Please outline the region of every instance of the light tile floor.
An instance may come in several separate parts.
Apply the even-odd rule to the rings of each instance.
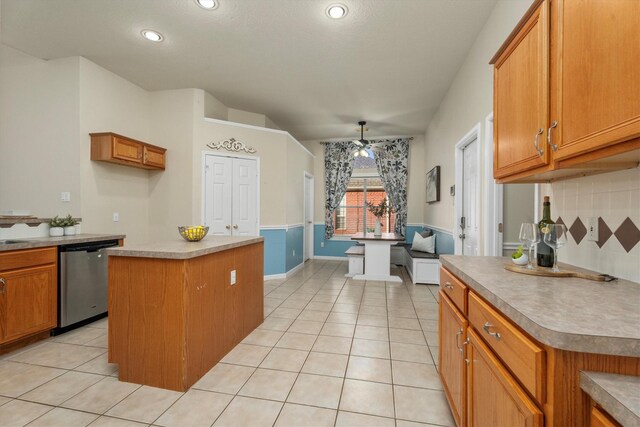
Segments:
[[[140,426],[149,425],[169,427],[225,426],[250,427],[270,426],[321,427],[367,426],[412,427],[431,425],[454,426],[437,372],[437,286],[412,285],[404,270],[392,269],[404,278],[404,283],[366,282],[345,279],[346,262],[314,260],[306,263],[303,268],[287,279],[265,282],[265,321],[186,393],[181,393],[117,381],[117,366],[107,364],[107,323],[106,319],[0,357],[0,426]]]

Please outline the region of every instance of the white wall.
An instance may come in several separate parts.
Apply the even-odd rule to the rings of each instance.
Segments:
[[[80,168],[82,231],[92,233],[125,233],[129,242],[140,242],[148,239],[149,208],[149,171],[126,166],[94,161],[90,160],[90,133],[99,132],[115,132],[132,138],[151,143],[150,134],[151,100],[148,92],[124,79],[86,59],[79,57],[80,69],[79,87],[80,99],[79,109],[76,113],[80,118],[80,128],[78,136],[80,157],[77,163],[67,162],[67,168]],[[119,212],[120,222],[113,222],[112,217],[113,212]]]
[[[79,163],[78,131],[79,125],[78,57],[45,61],[24,54],[0,43],[0,158],[2,162],[0,169],[0,212],[10,209],[27,209],[35,216],[45,217],[70,214],[77,216],[81,215],[80,196],[80,170],[67,165]],[[71,191],[71,203],[60,202],[61,191]]]
[[[149,185],[149,212],[148,216],[149,230],[149,240],[166,240],[177,237],[177,226],[193,224],[193,198],[201,195],[195,192],[192,180],[194,120],[195,112],[202,121],[204,108],[204,92],[196,89],[150,92],[151,106],[151,133],[149,142],[166,148],[166,169],[162,171],[150,171],[148,179]]]
[[[481,126],[481,135],[484,135],[484,120],[492,111],[493,81],[493,68],[488,62],[524,14],[532,2],[531,0],[500,0],[496,5],[441,103],[426,132],[425,157],[425,169],[429,170],[439,164],[441,168],[441,202],[424,205],[424,220],[426,224],[446,229],[454,229],[454,212],[453,197],[449,196],[449,189],[455,182],[455,144],[479,122]],[[505,217],[510,218],[510,222],[523,222],[518,219],[533,211],[533,190],[531,185],[518,185],[516,192],[530,192],[529,203],[518,200],[510,200],[511,189],[505,190]],[[480,153],[485,153],[484,141],[481,137]],[[480,200],[484,201],[484,180],[483,180]],[[481,232],[479,248],[483,248],[484,237]],[[505,242],[518,236],[504,235]],[[484,173],[484,161],[481,173]]]
[[[234,138],[257,150],[256,154],[238,153],[260,158],[260,190],[261,194],[260,213],[260,225],[286,225],[287,188],[286,159],[286,137],[284,133],[266,131],[262,128],[247,126],[238,126],[232,123],[227,123],[220,121],[200,120],[194,129],[193,150],[193,190],[195,195],[193,199],[194,205],[193,213],[195,222],[200,222],[201,212],[201,201],[202,175],[202,159],[203,151],[216,152],[206,147],[208,143]]]
[[[314,175],[314,160],[307,150],[291,137],[287,135],[286,140],[286,159],[287,181],[286,191],[287,197],[286,224],[304,224],[304,172]]]

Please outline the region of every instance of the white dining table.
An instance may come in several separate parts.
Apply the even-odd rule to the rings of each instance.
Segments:
[[[373,280],[395,282],[402,282],[402,278],[390,274],[391,260],[391,246],[401,242],[405,241],[405,237],[399,234],[393,233],[383,233],[379,236],[375,236],[374,233],[361,233],[363,232],[352,235],[351,239],[360,243],[364,244],[365,250],[364,274],[354,276],[353,279],[358,280]]]

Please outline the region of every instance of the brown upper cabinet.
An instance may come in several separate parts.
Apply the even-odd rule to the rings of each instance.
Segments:
[[[499,182],[548,182],[559,179],[636,167],[640,159],[640,68],[637,61],[640,56],[640,26],[636,25],[640,12],[640,2],[632,0],[585,1],[575,0],[536,0],[515,29],[491,61],[494,66],[494,178]]]
[[[146,169],[159,170],[165,170],[166,149],[148,144],[140,141],[113,133],[91,133],[91,160],[103,161]]]

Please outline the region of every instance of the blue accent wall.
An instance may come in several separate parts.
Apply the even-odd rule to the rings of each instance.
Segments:
[[[264,239],[264,275],[268,275],[281,274],[285,273],[286,262],[285,258],[286,252],[286,244],[287,234],[285,229],[261,229],[260,234]]]
[[[285,266],[287,272],[294,268],[303,262],[304,230],[304,225],[293,227],[286,230],[286,259]]]
[[[314,256],[346,257],[345,251],[350,247],[357,243],[350,240],[325,240],[325,224],[314,224]],[[324,247],[321,247],[321,243],[324,243]]]
[[[314,256],[346,257],[345,252],[349,247],[353,246],[355,242],[348,240],[325,240],[325,224],[314,224]],[[436,250],[438,254],[454,254],[454,240],[451,234],[437,230],[432,229],[434,235],[436,235]],[[412,225],[406,227],[406,243],[412,243],[414,235],[416,231],[421,232],[425,227]],[[324,247],[320,247],[322,242],[324,242]]]

